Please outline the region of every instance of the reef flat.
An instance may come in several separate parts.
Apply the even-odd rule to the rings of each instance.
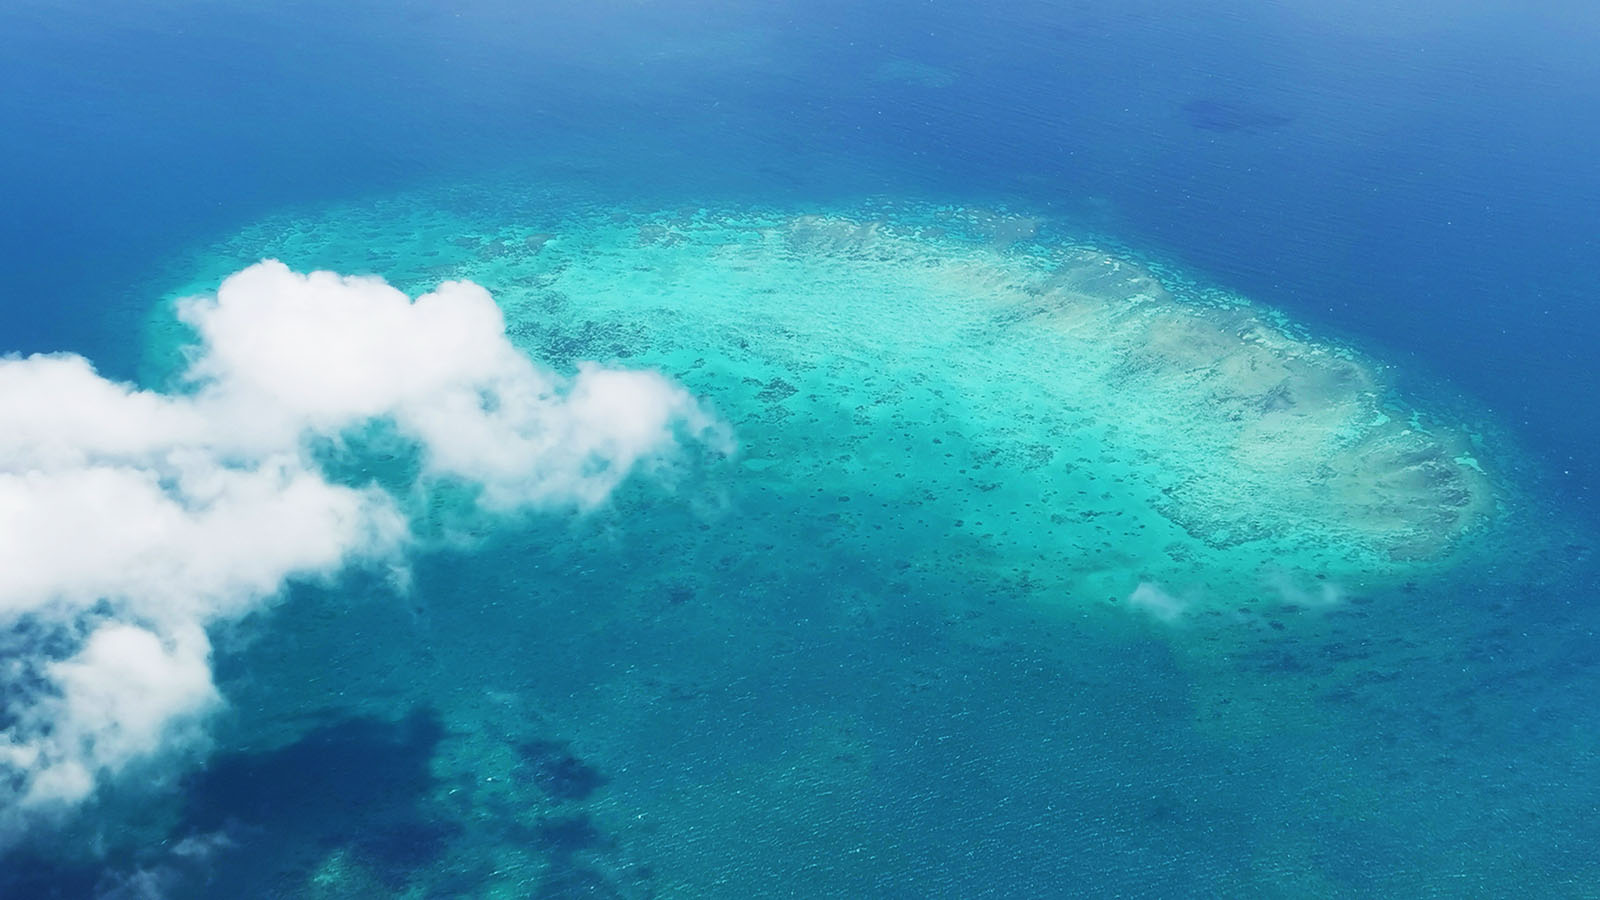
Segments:
[[[232,755],[187,793],[176,834],[236,817],[237,774],[306,757],[334,773],[358,756],[374,776],[350,789],[391,798],[378,814],[352,810],[307,833],[291,805],[245,810],[273,839],[237,856],[218,885],[272,883],[282,892],[333,897],[377,889],[511,896],[754,896],[781,884],[844,896],[894,871],[904,895],[1038,895],[1080,878],[1086,890],[1314,896],[1414,890],[1417,872],[1471,872],[1481,885],[1523,883],[1539,866],[1516,842],[1487,849],[1466,830],[1485,803],[1530,816],[1549,803],[1532,785],[1572,779],[1582,736],[1557,736],[1517,789],[1499,786],[1506,756],[1436,754],[1440,740],[1479,747],[1489,707],[1500,731],[1527,727],[1528,691],[1478,674],[1512,615],[1494,591],[1559,592],[1563,558],[1505,538],[1523,507],[1493,428],[1394,390],[1383,364],[1248,300],[1191,282],[1170,266],[1024,214],[936,203],[873,201],[795,208],[619,203],[497,181],[288,212],[173,262],[173,297],[212,290],[222,277],[267,256],[296,269],[379,275],[413,297],[465,278],[490,290],[514,345],[559,373],[591,360],[659,371],[692,391],[738,446],[637,474],[595,509],[474,520],[469,499],[436,496],[411,511],[422,548],[402,595],[369,579],[297,587],[242,645],[219,639],[218,688],[240,714],[217,731]],[[186,336],[164,306],[149,316],[146,383],[169,383]],[[992,865],[950,865],[978,840],[993,840]],[[1490,784],[1442,809],[1440,784]],[[1463,823],[1418,841],[1418,821]],[[1587,820],[1577,803],[1558,814],[1574,830]],[[1218,854],[1216,833],[1240,836]]]
[[[459,189],[259,224],[213,251],[233,261],[270,255],[299,268],[371,271],[419,291],[449,278],[477,281],[492,290],[519,347],[558,367],[588,358],[659,367],[705,397],[729,419],[742,446],[739,476],[783,492],[804,484],[842,496],[837,514],[850,519],[863,504],[894,511],[896,526],[936,562],[951,535],[961,535],[1014,575],[1017,568],[1061,602],[1121,601],[1139,594],[1163,618],[1289,596],[1319,601],[1398,580],[1446,557],[1496,516],[1496,490],[1468,426],[1439,419],[1392,391],[1379,364],[1346,347],[1309,337],[1281,315],[1230,295],[1173,290],[1140,261],[1048,233],[1038,218],[933,204],[881,203],[817,212],[753,208],[635,209],[484,198]]]

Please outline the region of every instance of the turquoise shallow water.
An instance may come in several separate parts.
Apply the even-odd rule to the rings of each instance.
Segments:
[[[1585,896],[1596,874],[1588,855],[1596,786],[1585,776],[1595,731],[1579,697],[1550,688],[1588,664],[1580,612],[1560,603],[1582,579],[1586,538],[1542,517],[1537,483],[1495,424],[1447,396],[1401,396],[1386,387],[1383,365],[1266,310],[1044,219],[947,203],[878,200],[801,209],[703,203],[639,209],[501,182],[459,185],[275,216],[174,263],[168,296],[213,289],[218,278],[265,255],[296,268],[379,274],[413,295],[467,277],[492,290],[517,346],[561,371],[588,359],[661,369],[702,397],[738,441],[731,457],[698,445],[627,482],[600,509],[491,516],[455,501],[411,507],[422,541],[405,592],[375,572],[295,588],[280,602],[216,629],[216,680],[227,702],[210,760],[134,811],[107,806],[128,837],[87,872],[154,872],[174,896],[1504,896],[1556,869],[1547,896]],[[167,382],[183,335],[163,303],[146,325],[145,382]],[[59,861],[42,879],[92,878]]]
[[[509,4],[495,0],[308,3],[8,1],[0,20],[0,355],[0,405],[0,898],[1595,897],[1600,826],[1600,654],[1594,269],[1600,188],[1593,3],[1345,4],[1078,0]]]

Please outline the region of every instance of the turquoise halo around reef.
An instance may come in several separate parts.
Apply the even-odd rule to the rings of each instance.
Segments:
[[[587,359],[657,369],[690,388],[732,429],[736,452],[693,456],[629,481],[603,509],[486,524],[439,502],[420,528],[437,539],[405,596],[375,584],[297,587],[249,640],[220,642],[218,682],[234,713],[220,725],[214,770],[266,765],[312,740],[372,769],[369,804],[260,808],[266,843],[212,886],[312,897],[379,896],[1044,896],[1062,888],[1104,896],[1417,896],[1459,877],[1479,896],[1507,896],[1556,861],[1570,869],[1585,806],[1553,803],[1547,785],[1571,778],[1584,735],[1546,732],[1536,753],[1503,732],[1526,727],[1517,686],[1484,686],[1477,660],[1503,623],[1492,605],[1452,601],[1558,573],[1561,538],[1526,530],[1528,478],[1496,427],[1451,398],[1402,395],[1383,362],[1139,255],[1025,212],[888,198],[792,209],[704,200],[643,209],[538,187],[482,182],[275,215],[173,264],[189,295],[264,257],[296,269],[378,275],[414,297],[452,279],[489,288],[519,349],[562,372]],[[170,381],[187,336],[165,303],[147,319],[144,382]],[[201,791],[182,815],[197,830],[222,824]],[[1542,837],[1514,827],[1542,815]]]

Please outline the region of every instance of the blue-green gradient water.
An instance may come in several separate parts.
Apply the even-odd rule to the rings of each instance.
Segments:
[[[2,349],[82,353],[105,375],[181,395],[186,343],[173,304],[260,260],[381,278],[414,297],[461,278],[489,289],[516,350],[563,374],[590,360],[661,372],[697,396],[737,443],[732,453],[689,440],[668,465],[640,468],[597,507],[484,510],[445,489],[405,497],[411,533],[404,578],[359,563],[208,620],[211,674],[226,704],[203,719],[206,739],[105,774],[92,798],[13,837],[0,864],[0,897],[1593,897],[1600,888],[1600,707],[1596,545],[1593,268],[1600,187],[1585,149],[1600,132],[1591,10],[1482,4],[1460,11],[1237,3],[599,3],[577,11],[538,4],[84,4],[23,0],[0,12]],[[83,639],[40,627],[44,614],[0,609],[6,654],[0,722],[12,739],[43,673]],[[402,483],[416,460],[374,442],[324,450],[334,479]]]

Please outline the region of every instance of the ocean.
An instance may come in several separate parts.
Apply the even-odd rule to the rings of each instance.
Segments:
[[[1582,3],[1421,5],[1063,0],[733,4],[716,0],[606,0],[578,7],[482,0],[369,3],[11,0],[0,22],[0,682],[0,897],[1594,897],[1600,890],[1600,643],[1600,467],[1592,269],[1600,252],[1599,12]]]

